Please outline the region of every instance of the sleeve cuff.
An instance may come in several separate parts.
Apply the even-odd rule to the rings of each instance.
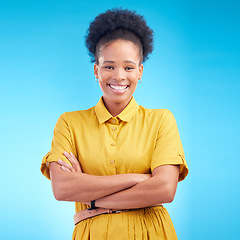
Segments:
[[[40,169],[43,175],[50,180],[50,173],[49,168],[50,162],[57,162],[59,158],[60,159],[64,161],[70,165],[71,165],[71,164],[67,158],[62,154],[54,154],[50,152],[48,152],[43,158],[42,162],[41,167]]]

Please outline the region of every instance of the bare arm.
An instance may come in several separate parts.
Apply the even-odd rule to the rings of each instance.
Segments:
[[[95,202],[97,207],[102,207],[112,209],[127,209],[140,208],[152,206],[173,201],[175,194],[177,186],[179,173],[179,166],[175,165],[163,165],[165,166],[160,166],[153,170],[153,176],[149,179],[134,186],[126,190],[124,190],[106,197],[99,199]]]
[[[50,163],[50,174],[54,196],[58,200],[66,201],[87,202],[104,197],[122,190],[127,189],[141,182],[150,178],[150,174],[123,174],[107,176],[98,176],[82,173],[81,168],[74,156],[66,153],[66,155],[75,168],[67,166],[65,162],[60,162],[60,164],[54,162]],[[65,166],[65,170],[64,172],[60,165]]]

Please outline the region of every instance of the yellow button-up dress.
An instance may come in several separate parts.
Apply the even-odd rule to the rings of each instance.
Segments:
[[[101,98],[97,105],[87,110],[63,113],[58,120],[55,126],[51,149],[44,157],[42,162],[41,169],[42,173],[48,178],[50,178],[49,169],[49,163],[61,159],[69,163],[67,159],[63,154],[64,151],[71,152],[76,156],[80,163],[84,173],[103,176],[110,175],[130,173],[150,173],[158,166],[169,164],[180,165],[180,170],[179,181],[183,180],[188,173],[188,169],[185,158],[175,119],[172,113],[166,109],[147,109],[137,104],[134,97],[127,106],[118,116],[114,117],[107,110]],[[74,230],[72,239],[79,240],[118,240],[132,239],[130,240],[164,239],[173,240],[177,238],[172,222],[167,211],[163,206],[158,206],[118,213],[100,215],[83,221],[77,224]],[[75,205],[76,212],[90,207],[77,201]]]

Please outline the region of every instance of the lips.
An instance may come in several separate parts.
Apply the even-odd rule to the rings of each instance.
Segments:
[[[128,88],[128,85],[115,85],[109,84],[110,87],[115,90],[120,90],[118,91],[124,90]]]

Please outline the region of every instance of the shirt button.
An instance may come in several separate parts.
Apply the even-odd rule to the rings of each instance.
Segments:
[[[113,118],[112,123],[116,123],[117,122],[115,118],[114,120]]]
[[[115,146],[115,143],[111,143],[111,146]]]
[[[110,163],[113,164],[115,163],[115,160],[111,160]]]
[[[112,131],[115,131],[117,128],[116,127],[112,127]]]

